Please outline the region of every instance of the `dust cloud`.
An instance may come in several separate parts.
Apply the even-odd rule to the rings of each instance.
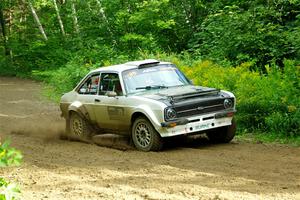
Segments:
[[[64,123],[60,122],[56,122],[42,121],[41,120],[37,122],[30,122],[26,121],[20,122],[12,129],[11,134],[16,135],[21,135],[39,138],[45,140],[45,141],[52,140],[60,139],[64,137],[62,137],[65,133]]]

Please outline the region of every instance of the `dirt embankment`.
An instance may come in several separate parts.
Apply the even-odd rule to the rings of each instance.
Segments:
[[[300,199],[300,148],[275,145],[251,144],[234,141],[225,145],[212,145],[203,140],[198,140],[182,145],[175,145],[160,152],[153,152],[145,153],[132,150],[122,151],[90,144],[59,140],[58,135],[64,131],[64,121],[60,117],[59,106],[41,99],[41,84],[32,81],[13,78],[0,78],[0,138],[11,138],[13,146],[21,150],[24,156],[24,162],[20,167],[4,168],[0,170],[0,175],[19,184],[22,190],[23,199],[135,199],[253,199]]]

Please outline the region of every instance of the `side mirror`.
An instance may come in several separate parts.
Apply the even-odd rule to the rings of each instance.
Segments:
[[[105,94],[109,97],[116,97],[117,95],[118,94],[114,91],[109,91]]]
[[[80,94],[84,94],[88,91],[87,90],[86,88],[82,88],[79,90]]]

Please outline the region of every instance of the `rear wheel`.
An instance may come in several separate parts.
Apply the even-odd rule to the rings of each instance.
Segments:
[[[67,123],[67,126],[69,127],[66,127],[69,138],[73,139],[77,139],[85,141],[88,141],[91,137],[93,132],[91,127],[87,121],[77,113],[73,112],[70,115],[69,123]]]
[[[211,142],[218,143],[228,143],[234,138],[236,130],[236,123],[234,119],[232,120],[232,124],[229,126],[222,127],[212,130],[207,133],[207,136]]]
[[[138,117],[134,122],[132,128],[132,139],[135,146],[138,150],[145,151],[158,151],[162,148],[163,144],[162,139],[153,126],[149,120],[144,117]]]

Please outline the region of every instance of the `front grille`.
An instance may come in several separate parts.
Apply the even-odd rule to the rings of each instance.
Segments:
[[[191,104],[175,105],[174,108],[177,114],[178,119],[179,118],[182,117],[186,117],[196,115],[208,113],[218,111],[224,110],[224,100],[226,99],[215,99],[211,100],[208,100],[200,102],[193,103]]]

